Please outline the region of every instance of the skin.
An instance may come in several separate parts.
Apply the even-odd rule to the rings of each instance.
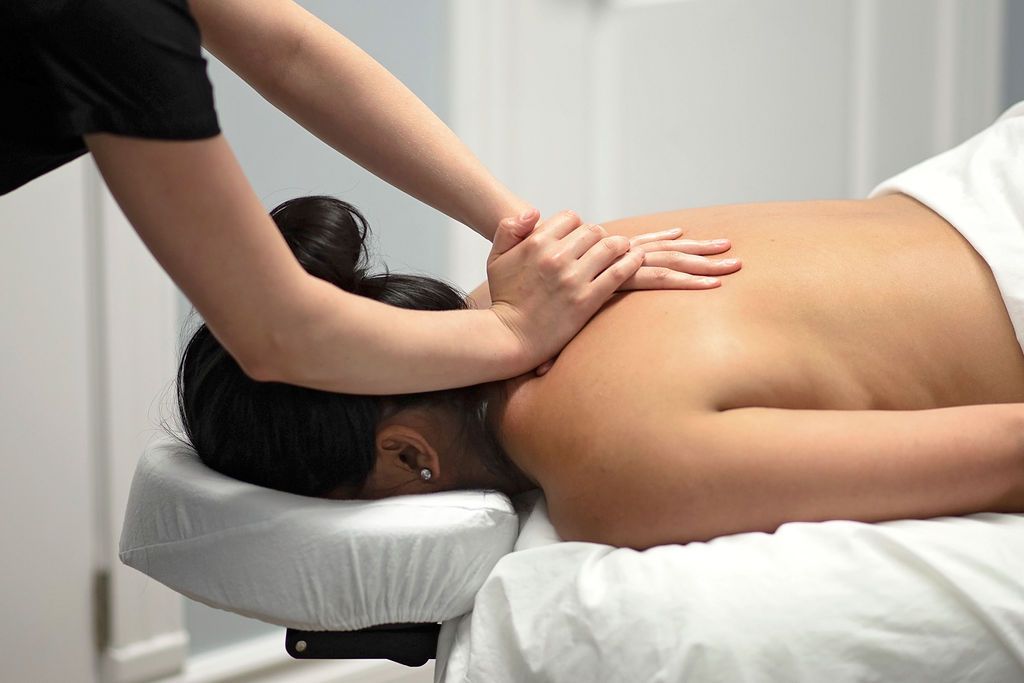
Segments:
[[[643,548],[665,543],[682,543],[745,531],[772,531],[785,521],[840,519],[875,521],[995,511],[1024,511],[1024,358],[989,268],[952,226],[912,198],[898,195],[862,201],[780,203],[699,208],[606,223],[610,232],[624,234],[668,224],[684,226],[687,238],[728,233],[745,268],[720,289],[686,297],[664,291],[616,295],[564,350],[545,377],[523,376],[507,383],[508,398],[491,414],[507,453],[529,480],[544,489],[553,523],[563,538]],[[408,486],[429,491],[429,483],[409,481]],[[444,453],[431,465],[445,470]]]

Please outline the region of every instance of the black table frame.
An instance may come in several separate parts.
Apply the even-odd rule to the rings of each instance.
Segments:
[[[387,659],[411,667],[422,666],[429,660],[435,658],[440,627],[438,623],[423,624],[399,624],[385,625],[354,631],[306,631],[287,629],[285,647],[290,656],[297,659]]]

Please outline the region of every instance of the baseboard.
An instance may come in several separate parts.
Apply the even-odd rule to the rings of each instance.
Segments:
[[[188,644],[188,637],[185,631],[174,631],[123,647],[112,647],[107,650],[101,662],[102,671],[101,680],[111,683],[143,683],[179,670],[181,661],[185,660]]]
[[[222,648],[189,658],[183,673],[161,679],[157,683],[431,683],[433,679],[433,662],[418,668],[407,667],[387,661],[373,660],[295,660],[285,652],[283,634],[274,633],[251,639],[237,645]]]

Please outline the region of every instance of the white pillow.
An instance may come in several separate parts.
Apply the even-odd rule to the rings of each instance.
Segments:
[[[288,494],[237,481],[205,467],[192,448],[166,437],[152,444],[139,462],[132,483],[120,544],[120,560],[171,588],[208,605],[280,625],[305,630],[354,630],[382,624],[439,622],[469,612],[476,593],[498,560],[512,550],[518,531],[518,519],[508,497],[493,491],[458,491],[366,501],[337,501]]]

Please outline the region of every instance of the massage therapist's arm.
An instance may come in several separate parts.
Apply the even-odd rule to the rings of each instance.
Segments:
[[[772,532],[785,522],[843,519],[870,522],[904,518],[925,518],[981,512],[1024,512],[1024,404],[996,404],[913,411],[826,411],[749,408],[682,415],[657,438],[640,437],[572,463],[556,463],[540,477],[556,528],[567,540],[584,540],[641,548],[664,544],[707,540],[720,535],[753,531]]]
[[[530,370],[556,354],[621,284],[641,266],[639,252],[625,253],[629,242],[622,237],[602,239],[579,225],[579,219],[566,213],[544,222],[525,240],[494,258],[499,243],[511,244],[508,234],[499,230],[487,272],[500,302],[485,310],[417,311],[396,308],[348,293],[307,274],[296,261],[277,228],[265,212],[222,136],[196,141],[158,141],[96,133],[85,139],[114,197],[151,252],[189,298],[221,342],[251,377],[349,393],[386,394],[419,392],[502,379]]]
[[[470,227],[490,240],[501,218],[519,215],[531,207],[499,182],[441,120],[402,83],[356,45],[291,0],[190,0],[190,8],[199,25],[205,46],[271,102],[325,142],[391,184]]]

